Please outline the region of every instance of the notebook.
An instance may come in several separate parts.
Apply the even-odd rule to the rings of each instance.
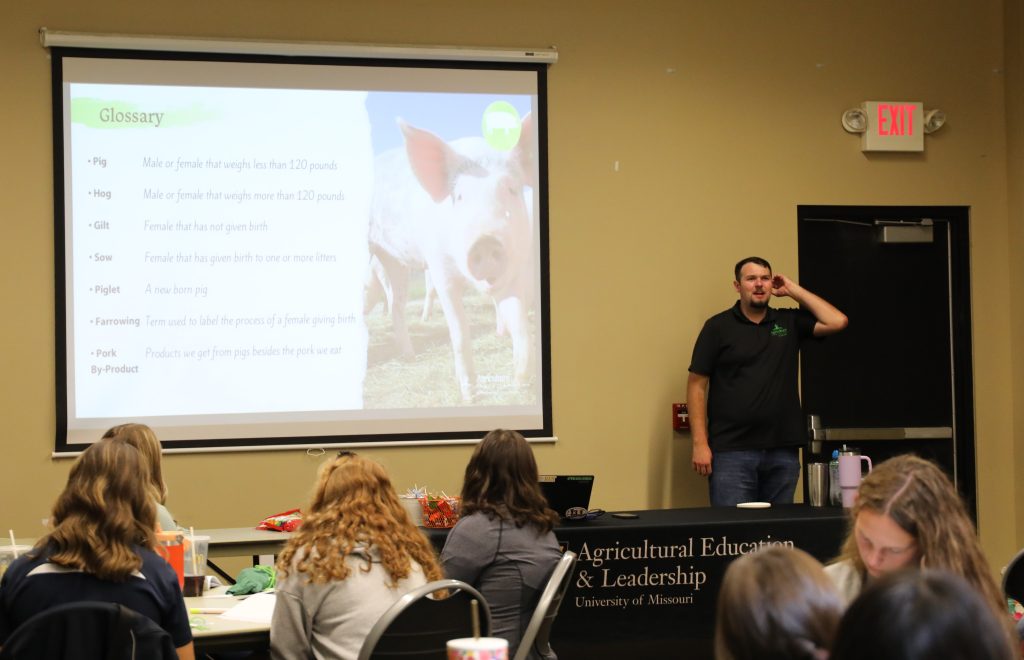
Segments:
[[[539,482],[541,490],[548,502],[550,508],[557,512],[562,519],[569,519],[573,520],[585,518],[589,509],[590,500],[594,479],[594,475],[539,475]]]

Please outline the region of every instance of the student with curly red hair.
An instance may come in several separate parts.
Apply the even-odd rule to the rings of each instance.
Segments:
[[[281,660],[317,658],[343,660],[355,659],[367,634],[379,618],[401,595],[427,582],[443,578],[432,547],[402,507],[384,467],[371,460],[345,451],[322,466],[310,505],[299,529],[293,535],[278,560],[277,600],[270,631],[272,657]]]

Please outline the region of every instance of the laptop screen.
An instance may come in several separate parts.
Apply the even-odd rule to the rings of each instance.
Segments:
[[[594,479],[594,475],[539,475],[539,482],[541,490],[548,502],[549,507],[558,513],[562,519],[574,519],[585,518],[589,508],[590,500]]]

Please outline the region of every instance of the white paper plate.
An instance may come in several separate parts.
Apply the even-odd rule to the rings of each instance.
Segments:
[[[737,508],[754,509],[770,508],[771,504],[768,502],[745,502],[736,504]]]

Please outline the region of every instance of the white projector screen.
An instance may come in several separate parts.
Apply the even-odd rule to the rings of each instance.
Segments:
[[[167,448],[203,449],[476,439],[493,427],[513,428],[533,437],[551,437],[547,245],[544,65],[201,55],[54,48],[53,53],[57,316],[57,453],[81,450],[114,424],[132,421],[152,425]]]

